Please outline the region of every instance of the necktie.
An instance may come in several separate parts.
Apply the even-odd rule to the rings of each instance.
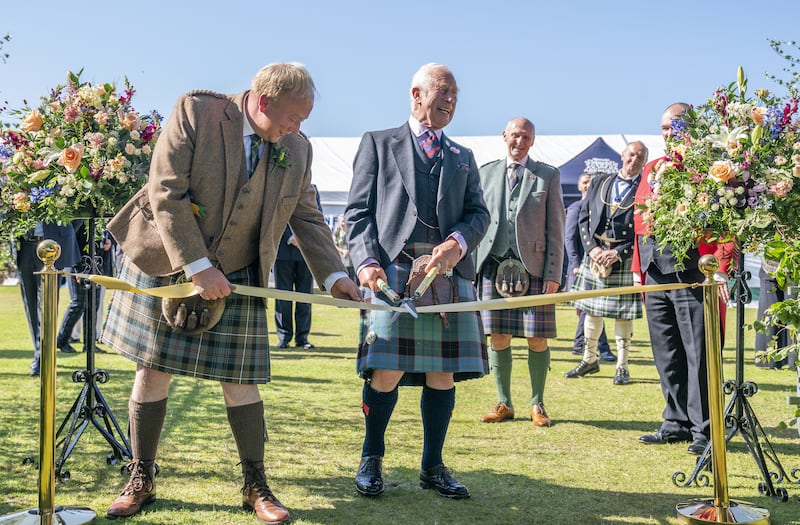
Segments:
[[[251,178],[259,161],[261,144],[263,144],[263,139],[255,133],[250,135],[250,142],[249,153],[250,163],[248,167],[248,178]]]
[[[519,163],[513,162],[509,167],[508,179],[509,187],[512,191],[517,184],[519,180],[519,167],[521,166]]]
[[[422,149],[426,154],[427,158],[431,159],[440,151],[440,147],[439,142],[434,132],[428,129],[423,135],[424,139],[420,145]]]

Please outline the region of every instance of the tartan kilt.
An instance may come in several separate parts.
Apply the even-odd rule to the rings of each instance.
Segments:
[[[509,334],[515,337],[529,337],[553,338],[557,335],[556,325],[555,304],[541,306],[500,310],[481,311],[484,332],[488,335],[493,334]],[[479,276],[481,285],[477,292],[479,300],[484,301],[503,298],[497,290],[494,284],[498,263],[490,258],[484,263]],[[530,284],[526,296],[537,296],[542,294],[543,284],[543,279],[528,274]]]
[[[188,336],[174,333],[161,314],[161,298],[121,291],[114,291],[104,325],[101,339],[119,354],[143,366],[164,372],[218,381],[243,384],[262,384],[270,381],[270,357],[265,303],[260,298],[231,294],[226,298],[225,310],[218,324],[212,329],[196,336]],[[141,289],[174,284],[181,274],[165,277],[155,277],[144,273],[125,256],[120,268],[119,278]],[[225,275],[232,284],[259,285],[259,266],[255,262],[248,267]]]
[[[416,320],[406,313],[401,314],[394,323],[390,322],[393,312],[368,311],[361,317],[357,366],[357,371],[360,377],[368,380],[373,370],[401,370],[406,372],[399,383],[404,386],[421,386],[425,384],[425,372],[453,373],[455,382],[481,377],[489,373],[486,339],[482,329],[478,312],[447,313],[449,328],[444,328],[440,314],[420,314]],[[402,297],[412,264],[395,261],[385,269],[389,285]],[[459,301],[475,301],[475,291],[472,282],[453,273]],[[363,299],[372,303],[390,303],[381,292],[375,293],[366,288],[362,288]],[[374,332],[376,337],[372,343],[367,342],[368,332]]]
[[[574,307],[597,317],[601,317],[625,319],[637,319],[642,317],[642,302],[640,293],[606,296],[578,300],[573,302]],[[590,268],[591,259],[584,255],[573,289],[575,291],[601,290],[601,289],[633,286],[633,275],[631,271],[632,259],[629,258],[614,265],[610,274],[606,279],[600,279],[593,274]]]

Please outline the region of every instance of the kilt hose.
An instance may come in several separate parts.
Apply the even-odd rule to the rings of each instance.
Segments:
[[[266,309],[264,299],[233,294],[227,296],[224,312],[218,324],[210,330],[196,336],[187,336],[173,332],[161,314],[161,298],[115,290],[112,296],[101,339],[119,354],[143,366],[164,372],[217,381],[244,384],[262,384],[270,381],[270,361]],[[141,289],[174,284],[181,274],[165,277],[155,277],[144,273],[125,256],[120,268],[119,278]],[[225,275],[232,284],[259,286],[258,263],[253,263],[248,267]]]
[[[555,304],[531,307],[502,310],[481,311],[484,332],[488,335],[495,334],[509,334],[515,337],[521,337],[528,338],[532,337],[553,338],[557,336],[555,309]],[[479,275],[481,285],[478,291],[478,298],[482,301],[502,298],[494,284],[498,266],[497,262],[490,257],[485,262]],[[543,279],[528,274],[530,284],[526,296],[537,296],[542,294],[543,284]]]
[[[642,317],[642,301],[640,293],[606,296],[583,299],[572,302],[575,308],[582,310],[591,315],[599,317],[634,320]],[[615,263],[609,276],[605,279],[597,278],[590,268],[591,260],[588,255],[584,255],[573,289],[575,291],[600,290],[610,288],[633,286],[633,275],[631,271],[632,258]]]
[[[416,320],[406,313],[401,314],[394,323],[390,322],[393,312],[370,311],[361,317],[359,344],[357,360],[357,373],[367,380],[373,370],[401,370],[406,372],[399,384],[405,386],[424,386],[426,372],[453,373],[455,382],[481,377],[489,373],[486,339],[482,329],[478,312],[448,313],[447,318],[449,325],[446,329],[439,314],[420,314]],[[401,295],[405,290],[412,263],[395,261],[385,269],[389,286]],[[475,291],[471,281],[453,273],[458,301],[475,301]],[[364,290],[364,300],[373,303],[391,303],[382,294]],[[375,337],[366,337],[371,331]]]

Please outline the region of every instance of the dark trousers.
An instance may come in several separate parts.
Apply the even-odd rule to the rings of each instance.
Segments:
[[[690,433],[695,438],[708,436],[709,426],[707,373],[706,368],[703,298],[703,289],[699,287],[646,293],[646,313],[655,364],[659,375],[662,392],[665,400],[661,430],[668,433]],[[702,282],[703,278],[698,270],[664,274],[651,266],[647,271],[646,284],[662,284],[682,282]]]
[[[279,343],[289,344],[294,335],[296,345],[301,346],[307,343],[311,325],[311,305],[307,303],[294,303],[290,301],[275,300],[275,320]],[[308,293],[313,293],[313,277],[305,261],[293,261],[279,260],[274,263],[273,272],[276,289]],[[294,317],[291,313],[294,304]]]
[[[762,267],[759,271],[760,284],[758,310],[757,316],[760,320],[765,310],[775,303],[787,299],[785,291],[779,287],[776,279],[765,272]],[[755,352],[761,352],[766,351],[774,338],[778,349],[786,347],[793,343],[786,328],[782,326],[769,326],[766,333],[757,332],[755,336]],[[791,367],[795,365],[796,357],[793,353],[785,359],[777,362],[772,358],[762,362],[755,362],[756,366],[771,368],[780,368],[787,365]]]
[[[84,283],[78,281],[73,277],[67,277],[67,285],[70,296],[70,302],[64,314],[60,328],[56,340],[56,344],[59,348],[68,344],[74,327],[86,311],[89,289],[85,288]],[[99,305],[101,291],[99,286],[93,286],[95,297],[94,304]],[[92,326],[96,327],[97,309],[93,313],[93,321]],[[84,334],[84,349],[88,341],[91,334]],[[73,271],[77,272],[77,268],[73,268]]]
[[[42,296],[41,283],[41,276],[34,273],[42,270],[43,264],[36,254],[37,247],[40,241],[31,241],[21,240],[17,255],[17,271],[24,309],[33,344],[34,351],[33,362],[37,366],[40,359],[41,303]]]

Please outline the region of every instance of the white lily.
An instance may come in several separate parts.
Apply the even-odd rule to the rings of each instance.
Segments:
[[[726,125],[721,125],[718,134],[710,134],[705,137],[705,140],[711,143],[715,147],[723,149],[727,149],[731,142],[739,142],[742,137],[747,137],[747,126],[739,126],[730,131]]]

